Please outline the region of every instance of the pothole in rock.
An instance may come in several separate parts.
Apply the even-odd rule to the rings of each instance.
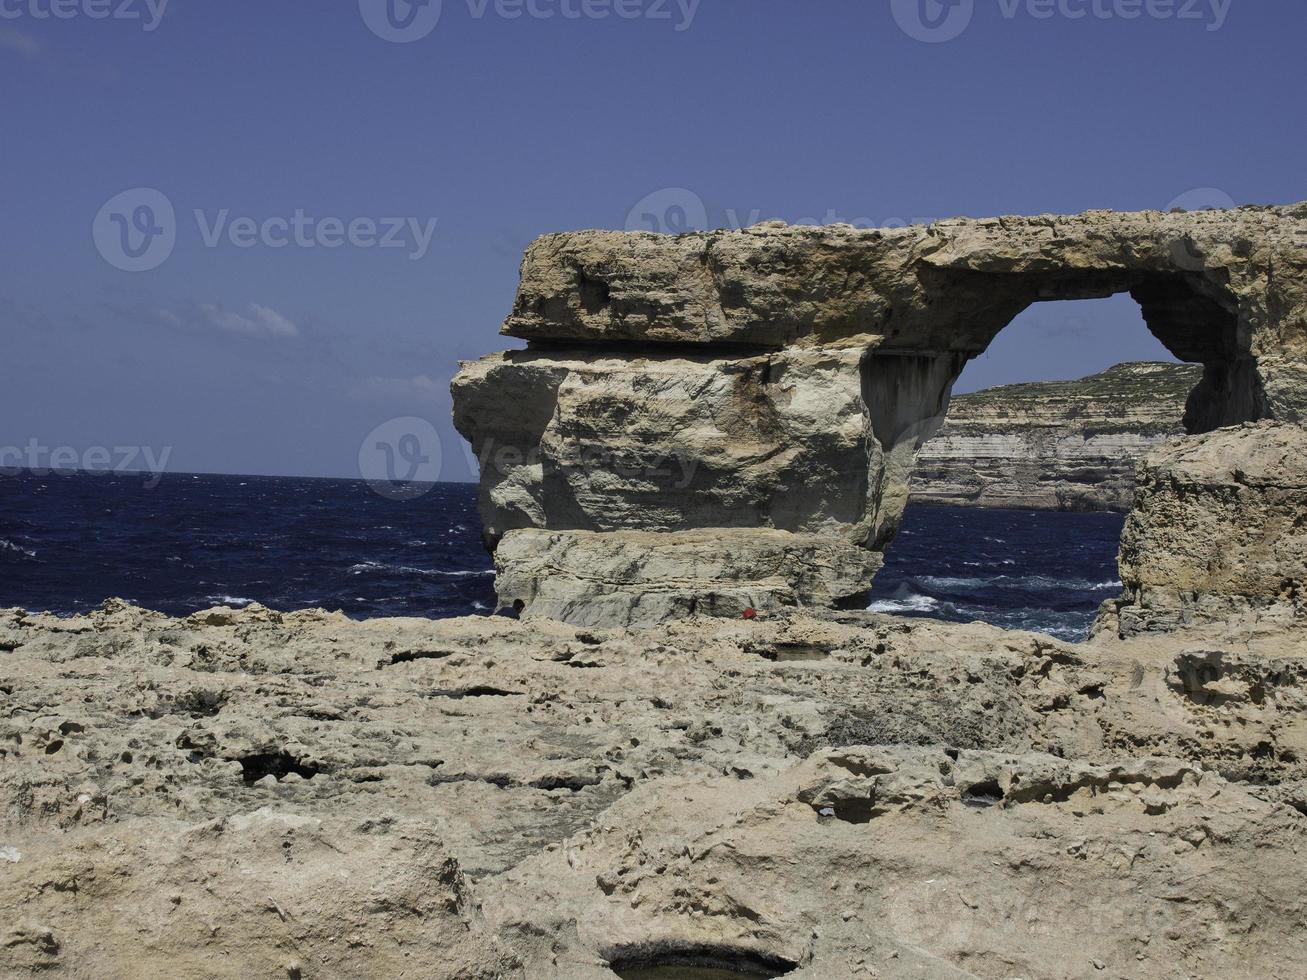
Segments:
[[[761,648],[757,651],[761,657],[772,662],[787,663],[820,662],[829,658],[833,648],[825,645],[801,642],[780,642]]]
[[[610,969],[623,980],[768,980],[785,976],[797,968],[797,964],[779,957],[766,956],[748,952],[714,948],[684,948],[674,949],[641,950],[611,957]]]
[[[974,808],[989,808],[1004,801],[1004,792],[995,780],[987,780],[968,787],[963,793],[961,798],[964,805]]]
[[[486,697],[504,697],[521,696],[524,692],[507,690],[487,685],[478,685],[463,688],[445,689],[438,689],[424,692],[425,696],[431,698],[445,698],[455,700]]]
[[[245,785],[253,785],[270,774],[279,782],[288,775],[293,774],[305,779],[310,779],[322,772],[319,768],[302,762],[285,751],[258,753],[236,758],[242,768],[242,777]]]

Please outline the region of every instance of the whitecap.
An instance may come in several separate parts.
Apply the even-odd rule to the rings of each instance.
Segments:
[[[933,612],[939,609],[940,605],[939,601],[929,596],[913,594],[902,598],[874,601],[868,607],[868,611],[880,613],[898,614],[903,613],[924,613]]]
[[[916,576],[912,580],[923,588],[942,591],[972,591],[990,588],[1000,588],[1019,591],[1081,591],[1085,592],[1118,591],[1122,586],[1118,580],[1093,581],[1079,578],[1068,578],[1064,579],[1046,575],[1033,575],[1023,576],[999,575],[988,577],[931,576]]]
[[[349,574],[357,575],[374,572],[401,575],[414,575],[424,577],[448,577],[453,578],[494,576],[494,570],[458,570],[424,569],[410,566],[386,564],[373,561],[368,561],[351,566],[348,570]]]
[[[23,547],[8,539],[0,538],[0,551],[12,551],[33,559],[37,557],[37,552]]]

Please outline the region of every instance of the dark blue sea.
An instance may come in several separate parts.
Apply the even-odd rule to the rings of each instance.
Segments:
[[[281,610],[323,606],[358,618],[408,615],[434,618],[491,613],[495,604],[490,560],[481,544],[474,486],[438,483],[416,500],[389,500],[361,481],[170,474],[148,487],[144,477],[125,474],[35,475],[0,476],[0,605],[71,614],[92,609],[111,596],[177,616],[219,604],[241,606],[254,601]],[[1113,515],[912,507],[877,579],[871,609],[1043,631],[1071,640],[1083,637],[1100,602],[1119,591],[1114,561],[1123,518]]]
[[[910,506],[873,587],[871,610],[963,622],[982,621],[1005,628],[1038,631],[1069,640],[1084,639],[1101,603],[1120,594],[1116,557],[1125,516],[1106,513],[1068,513],[967,508]]]

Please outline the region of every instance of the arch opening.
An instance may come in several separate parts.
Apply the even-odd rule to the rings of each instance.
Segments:
[[[1177,292],[1173,284],[1152,283],[1086,300],[1036,299],[989,338],[982,351],[962,360],[941,394],[943,414],[900,436],[913,442],[914,462],[901,523],[883,536],[886,563],[873,584],[871,610],[1035,630],[1072,640],[1084,639],[1101,603],[1121,593],[1115,559],[1125,512],[1133,497],[1133,462],[1162,440],[1184,436],[1240,407],[1256,409],[1256,402],[1213,399],[1208,390],[1213,366],[1226,369],[1237,360],[1233,315],[1209,300]],[[884,365],[872,369],[884,388]]]

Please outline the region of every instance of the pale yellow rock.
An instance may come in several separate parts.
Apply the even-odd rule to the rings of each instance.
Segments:
[[[1307,421],[1307,205],[1191,213],[1118,213],[952,220],[895,230],[767,225],[677,236],[597,231],[546,236],[529,246],[506,333],[531,341],[533,348],[465,364],[453,384],[456,424],[477,452],[481,468],[481,509],[490,548],[510,531],[679,532],[749,528],[824,536],[833,550],[848,544],[883,552],[901,523],[916,453],[943,422],[955,378],[1017,314],[1035,302],[1131,294],[1152,331],[1179,359],[1203,365],[1183,416],[1186,431],[1196,433],[1255,420]],[[1136,454],[1143,445],[1098,437],[1093,445],[1057,447],[1049,455],[1073,468],[1088,454]],[[549,611],[576,619],[580,605],[570,601]],[[630,566],[632,585],[649,578],[638,561]],[[1051,497],[1061,507],[1067,489]]]
[[[1100,628],[1117,628],[1123,633],[1170,629],[1202,622],[1252,619],[1288,623],[1307,615],[1307,428],[1299,425],[1263,423],[1219,430],[1201,437],[1192,437],[1153,451],[1141,465],[1136,501],[1123,533],[1119,565],[1125,588],[1123,600],[1110,604]]]
[[[749,621],[695,617],[640,631],[569,627],[546,619],[352,620],[319,611],[212,610],[179,621],[118,603],[62,623],[0,609],[0,976],[71,977],[422,976],[497,980],[614,980],[605,964],[684,954],[735,964],[794,965],[793,980],[854,976],[870,963],[886,978],[1049,976],[1124,976],[1298,977],[1307,971],[1300,856],[1307,839],[1307,632],[1265,624],[1070,645],[1032,634],[857,614],[822,619],[788,611]]]

